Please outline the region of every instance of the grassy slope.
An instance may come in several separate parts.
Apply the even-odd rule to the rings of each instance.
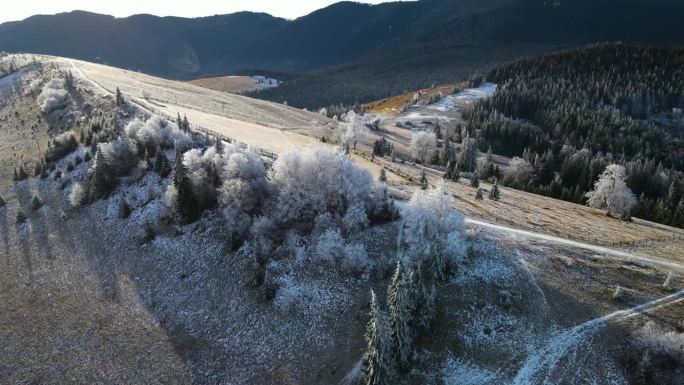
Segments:
[[[332,268],[295,273],[300,283],[321,285],[322,293],[335,293],[332,307],[315,307],[325,302],[304,301],[292,308],[275,308],[258,300],[258,294],[245,287],[250,260],[226,251],[220,223],[210,217],[195,225],[179,228],[180,234],[167,233],[145,246],[139,246],[141,223],[159,207],[161,198],[144,204],[145,185],[152,185],[160,197],[164,183],[134,175],[119,192],[133,200],[133,217],[123,221],[110,214],[115,199],[104,200],[82,209],[69,209],[64,190],[51,180],[30,179],[15,185],[5,177],[1,180],[3,191],[13,191],[8,207],[0,208],[0,249],[5,261],[0,269],[0,307],[8,310],[0,313],[0,337],[4,342],[0,354],[0,377],[12,382],[107,383],[215,383],[225,378],[254,383],[338,383],[361,354],[367,283],[341,278]],[[509,382],[526,358],[525,344],[544,345],[546,336],[614,310],[665,295],[659,288],[665,273],[645,266],[624,265],[619,261],[596,259],[579,250],[534,243],[485,230],[478,236],[483,243],[458,272],[455,279],[443,288],[436,327],[430,335],[419,340],[418,370],[405,377],[408,383],[424,383],[435,376],[464,380],[446,358],[454,353],[460,362],[494,372],[493,383]],[[576,229],[563,227],[560,218],[582,220],[591,210],[505,189],[502,202],[483,202],[496,214],[524,223],[518,216],[538,205],[550,205],[557,211],[558,226],[564,234]],[[594,338],[581,366],[609,375],[620,346],[629,347],[631,326],[640,327],[646,318],[636,317],[627,324],[612,326]],[[366,240],[374,253],[391,253],[396,244],[392,230],[378,227],[369,233]],[[30,151],[33,142],[13,120],[10,130],[0,130],[0,143],[18,132],[17,149]],[[665,325],[681,319],[684,307],[680,304],[656,312]],[[29,98],[1,111],[0,115],[35,112],[35,101]],[[607,301],[617,284],[638,289],[620,302]],[[29,214],[29,223],[16,227],[13,215],[20,204]],[[26,209],[32,194],[39,193],[47,204],[39,210]],[[189,88],[172,92],[196,98],[192,105],[210,105]],[[617,223],[600,221],[591,231],[604,227],[619,237]],[[15,163],[13,158],[0,158],[3,171]],[[386,281],[377,279],[377,292],[382,293]],[[469,186],[451,185],[469,195]],[[81,87],[93,87],[87,81],[79,80]],[[68,221],[60,219],[62,210],[68,214]],[[89,165],[84,164],[74,172],[83,172]],[[407,166],[409,172],[418,172],[418,167]],[[511,302],[505,302],[506,292],[511,293]],[[130,75],[121,73],[120,83]]]

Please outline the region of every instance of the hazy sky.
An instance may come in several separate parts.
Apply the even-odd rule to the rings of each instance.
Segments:
[[[173,16],[192,17],[231,13],[239,11],[253,11],[266,12],[276,16],[292,19],[307,14],[312,11],[334,3],[339,0],[186,0],[182,1],[170,0],[40,0],[18,0],[5,5],[0,13],[0,22],[20,20],[36,14],[52,14],[77,10],[83,10],[122,17],[134,14],[146,13],[162,16]],[[360,2],[376,4],[386,1],[380,0],[365,0]]]

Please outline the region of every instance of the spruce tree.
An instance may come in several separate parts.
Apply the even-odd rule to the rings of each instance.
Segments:
[[[386,172],[384,168],[383,168],[380,170],[379,181],[385,183],[387,182],[387,177]]]
[[[671,225],[676,226],[681,228],[684,227],[684,198],[680,199],[679,203],[676,208],[672,218]]]
[[[108,166],[101,151],[98,149],[95,155],[95,157],[90,174],[91,181],[90,186],[90,199],[94,200],[99,198],[112,188],[114,184],[113,177],[112,177]]]
[[[429,185],[426,173],[424,169],[421,172],[420,182],[420,186],[422,190],[427,190],[429,186]]]
[[[25,222],[27,220],[27,216],[26,215],[23,211],[19,210],[16,215],[15,219],[15,223],[17,224],[21,224]]]
[[[371,290],[370,319],[366,329],[366,337],[367,347],[363,359],[364,385],[391,385],[395,376],[396,371],[393,357],[391,352],[392,344],[388,330],[386,317],[380,308],[374,291]]]
[[[407,273],[402,272],[401,262],[398,262],[395,272],[391,280],[388,291],[387,304],[389,315],[389,324],[390,336],[394,346],[393,350],[394,358],[400,369],[407,370],[413,351],[413,332],[411,327],[416,301],[414,294],[410,289],[410,280]]]
[[[475,199],[481,201],[483,200],[483,192],[482,188],[478,188],[477,192],[476,193]]]
[[[199,211],[195,197],[192,188],[191,182],[189,178],[187,169],[182,160],[182,153],[177,151],[175,166],[174,165],[173,184],[177,191],[176,200],[176,207],[183,223],[187,223],[191,222],[199,216]]]
[[[479,177],[477,173],[478,172],[475,172],[472,177],[470,181],[471,187],[479,188],[480,180],[479,182]]]
[[[496,201],[498,201],[500,198],[500,194],[498,186],[498,181],[495,181],[493,186],[489,194],[489,199]]]
[[[125,102],[123,95],[118,87],[116,89],[116,105],[117,107],[122,106]]]
[[[460,174],[455,161],[449,161],[447,165],[447,168],[444,175],[444,179],[455,181],[458,181],[460,178]]]

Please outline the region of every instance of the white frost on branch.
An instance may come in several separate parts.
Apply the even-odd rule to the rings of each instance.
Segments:
[[[624,166],[614,164],[610,164],[605,170],[594,185],[594,189],[585,195],[588,199],[587,203],[590,207],[602,209],[606,209],[609,216],[615,213],[622,214],[630,210],[636,202],[636,197],[625,183],[626,173]]]
[[[43,113],[48,114],[56,110],[63,108],[66,104],[68,92],[64,88],[64,81],[60,79],[53,79],[46,83],[43,88],[42,91],[37,98],[37,102]]]
[[[534,169],[530,163],[524,159],[519,157],[514,157],[510,163],[508,168],[504,171],[504,181],[506,185],[512,186],[520,188],[525,186],[534,176]]]
[[[350,110],[345,114],[343,118],[347,123],[347,124],[342,125],[343,130],[338,130],[338,140],[340,144],[355,148],[358,141],[362,140],[366,132],[365,125],[362,118],[352,110]]]
[[[144,122],[136,118],[129,123],[125,130],[127,136],[137,144],[139,148],[153,151],[158,147],[162,149],[170,148],[175,146],[178,149],[185,149],[190,147],[192,143],[192,138],[186,133],[178,129],[176,125],[158,116],[154,115]]]
[[[423,191],[419,190],[415,193],[407,205],[403,214],[403,221],[402,242],[407,256],[415,262],[427,261],[439,257],[443,258],[446,263],[455,263],[461,261],[465,255],[466,245],[463,235],[464,229],[464,216],[453,207],[452,200],[446,191],[444,185],[440,184],[436,189]]]
[[[433,157],[436,151],[437,141],[436,135],[434,133],[430,133],[423,131],[421,131],[413,134],[411,142],[411,153],[413,158],[423,164],[430,161]]]
[[[373,186],[373,181],[369,172],[355,164],[352,159],[339,152],[334,152],[318,147],[310,147],[302,151],[292,151],[282,154],[273,165],[271,178],[279,194],[277,199],[274,217],[283,222],[292,222],[313,221],[318,215],[328,212],[337,217],[345,217],[345,226],[365,225],[358,222],[354,225],[355,218],[361,220],[366,218],[359,218],[358,212],[365,204]]]

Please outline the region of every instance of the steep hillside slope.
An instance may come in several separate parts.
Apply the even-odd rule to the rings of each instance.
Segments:
[[[371,289],[377,294],[379,308],[400,320],[396,289],[419,303],[403,346],[412,352],[391,382],[400,385],[435,383],[530,384],[560,382],[669,384],[681,377],[681,320],[684,315],[681,256],[663,253],[654,240],[638,252],[565,239],[579,227],[617,237],[678,233],[672,229],[638,221],[629,225],[579,206],[502,187],[501,201],[472,202],[473,187],[458,181],[421,193],[413,182],[424,167],[385,156],[369,157],[371,145],[380,134],[395,142],[400,157],[406,144],[399,128],[363,133],[364,119],[351,113],[337,123],[313,113],[86,62],[43,56],[0,57],[0,70],[13,72],[0,80],[0,195],[5,199],[0,208],[0,320],[0,378],[10,383],[47,383],[214,384],[223,382],[268,384],[349,384],[359,380],[375,343],[363,339],[370,318]],[[365,169],[386,166],[388,189],[396,195],[415,195],[411,202],[393,203]],[[554,235],[520,229],[537,216],[558,233]],[[329,150],[344,140],[352,156]],[[481,211],[485,221],[463,218],[454,207],[470,215]],[[188,203],[204,204],[199,213],[186,211]],[[429,179],[435,185],[442,174],[430,168]],[[175,119],[177,112],[187,112],[190,123]],[[493,224],[497,217],[516,219],[506,224]],[[13,168],[30,173],[11,178]],[[397,221],[393,207],[399,207],[404,218]],[[308,147],[325,137],[324,147]],[[436,253],[423,254],[427,245]]]

